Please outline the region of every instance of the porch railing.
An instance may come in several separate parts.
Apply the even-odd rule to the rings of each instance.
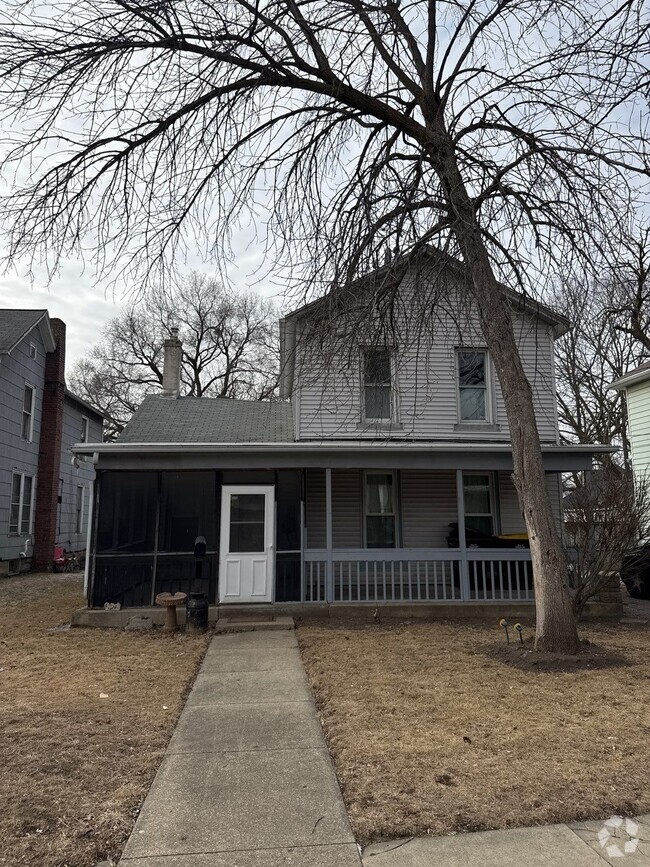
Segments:
[[[529,549],[488,549],[468,548],[465,557],[460,549],[397,549],[331,550],[308,550],[304,551],[303,596],[305,602],[358,602],[375,603],[394,602],[529,601],[533,599],[532,569]]]

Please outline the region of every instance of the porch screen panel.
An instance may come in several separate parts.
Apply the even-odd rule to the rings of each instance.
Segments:
[[[208,552],[216,551],[218,546],[218,511],[217,478],[216,471],[188,471],[186,472],[162,472],[160,522],[158,551],[162,553],[193,553],[196,537],[205,536]]]
[[[154,472],[107,471],[101,474],[101,492],[97,522],[97,554],[110,553],[119,554],[153,552],[154,548],[158,487],[158,474]]]

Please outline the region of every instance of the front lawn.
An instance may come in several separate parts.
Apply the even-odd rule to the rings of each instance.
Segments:
[[[131,829],[159,763],[207,643],[207,637],[197,637],[126,633],[116,630],[82,629],[51,633],[47,630],[69,620],[72,611],[82,605],[82,577],[71,575],[25,575],[0,581],[0,753],[3,762],[0,777],[0,865],[34,865],[38,867],[90,867],[109,857],[116,860]]]
[[[423,623],[394,627],[301,626],[297,634],[355,833],[362,843],[384,838],[523,826],[650,811],[650,631],[628,627],[588,626],[580,631],[601,650],[625,660],[630,664],[565,672],[518,669],[485,654],[485,648],[505,639],[497,626]]]

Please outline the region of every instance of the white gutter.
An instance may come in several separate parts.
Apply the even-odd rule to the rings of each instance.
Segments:
[[[399,442],[370,440],[334,441],[313,441],[230,443],[111,443],[77,444],[72,448],[72,453],[99,455],[105,454],[198,453],[245,452],[251,453],[266,452],[277,453],[333,451],[357,451],[434,452],[457,451],[465,452],[469,449],[482,452],[510,452],[513,446],[508,442],[483,443],[465,442]],[[618,451],[618,447],[600,444],[589,445],[581,444],[558,445],[554,444],[542,445],[542,453],[612,453]]]
[[[629,373],[608,385],[608,390],[620,391],[630,386],[644,381],[650,378],[650,368],[646,368],[645,370]]]

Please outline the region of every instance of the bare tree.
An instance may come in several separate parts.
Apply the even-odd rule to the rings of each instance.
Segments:
[[[271,303],[252,293],[229,292],[216,280],[194,272],[187,280],[167,289],[154,288],[144,292],[119,315],[110,321],[104,330],[101,341],[92,349],[90,355],[76,364],[71,375],[71,385],[74,391],[102,410],[107,416],[109,438],[119,433],[146,394],[159,391],[162,384],[163,344],[174,326],[178,327],[183,346],[181,374],[181,394],[187,396],[262,399],[272,398],[277,385],[279,365],[275,309]]]
[[[589,265],[625,232],[637,179],[649,173],[643,102],[649,75],[637,48],[648,32],[647,10],[641,0],[603,5],[592,0],[430,0],[371,2],[367,0],[261,0],[59,0],[55,16],[43,0],[12,0],[0,15],[0,68],[6,117],[26,130],[9,150],[4,169],[33,169],[5,205],[11,259],[45,247],[56,258],[92,243],[101,264],[150,271],[166,261],[195,229],[222,250],[244,207],[266,208],[271,253],[290,265],[289,274],[316,295],[327,287],[344,292],[388,250],[400,250],[399,268],[432,241],[465,262],[468,290],[501,383],[512,440],[515,482],[530,535],[537,605],[537,648],[553,650],[577,649],[579,642],[567,588],[567,565],[544,482],[544,470],[531,393],[517,349],[505,283],[531,291],[545,274]]]
[[[617,261],[608,263],[597,277],[572,281],[559,286],[551,296],[552,303],[576,325],[556,345],[558,407],[562,432],[567,440],[583,443],[597,442],[620,445],[623,465],[629,470],[629,441],[624,393],[608,391],[609,384],[649,358],[650,348],[650,233],[646,230],[639,232],[638,240],[629,240],[620,252]]]
[[[596,597],[611,585],[612,581],[618,583],[623,557],[631,552],[650,532],[650,487],[647,480],[639,479],[634,483],[630,473],[611,466],[593,474],[586,474],[585,480],[566,497],[565,518],[569,544],[573,553],[571,568],[571,593],[576,616],[581,615],[587,602]]]

